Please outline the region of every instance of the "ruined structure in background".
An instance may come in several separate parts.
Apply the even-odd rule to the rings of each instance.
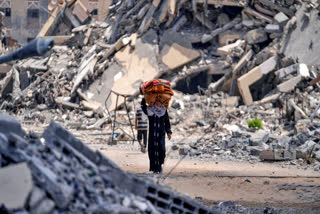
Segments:
[[[7,29],[5,37],[5,42],[9,47],[17,44],[23,45],[37,37],[38,34],[48,20],[56,19],[59,14],[57,10],[63,10],[64,0],[0,0],[0,9],[4,14],[4,25]],[[69,0],[65,2],[69,5],[74,4],[76,5],[66,13],[70,12],[77,15],[75,22],[84,23],[89,21],[88,17],[100,21],[104,21],[108,13],[110,0]],[[72,23],[68,21],[64,21],[64,30],[62,27],[53,34],[63,36],[71,32]]]

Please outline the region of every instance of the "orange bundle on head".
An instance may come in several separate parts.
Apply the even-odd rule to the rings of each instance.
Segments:
[[[160,79],[154,79],[149,81],[142,84],[140,90],[141,94],[143,94],[145,98],[148,105],[151,106],[155,103],[156,100],[160,102],[168,109],[169,103],[171,99],[171,96],[173,96],[173,93],[170,82],[166,80]]]

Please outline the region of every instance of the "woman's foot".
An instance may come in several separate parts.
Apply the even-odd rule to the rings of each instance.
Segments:
[[[144,153],[146,153],[146,149],[143,145],[141,148],[141,152]]]

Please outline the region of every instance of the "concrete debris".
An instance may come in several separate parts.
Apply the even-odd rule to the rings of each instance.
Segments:
[[[52,122],[44,132],[41,139],[30,139],[18,137],[21,131],[15,130],[1,130],[0,154],[6,160],[0,169],[0,204],[10,211],[26,211],[32,213],[46,213],[59,212],[73,213],[86,212],[95,213],[99,212],[128,213],[170,213],[176,210],[192,213],[213,213],[212,209],[196,202],[187,197],[171,191],[167,187],[157,184],[151,179],[141,179],[132,174],[123,171],[111,161],[100,153],[92,150],[56,123]],[[0,115],[0,123],[8,121],[8,116]],[[11,116],[10,120],[15,121]]]
[[[32,189],[33,184],[31,176],[31,172],[26,163],[22,163],[11,166],[5,167],[0,169],[0,204],[3,204],[6,208],[10,210],[14,210],[23,209],[26,205],[27,199]]]
[[[41,126],[49,124],[51,119],[71,129],[97,131],[96,135],[109,135],[112,124],[118,125],[114,138],[128,140],[131,127],[127,124],[134,122],[134,113],[141,83],[156,78],[168,79],[176,91],[169,109],[170,118],[175,130],[176,141],[183,141],[172,148],[177,155],[211,160],[258,161],[292,161],[310,156],[316,161],[309,166],[320,171],[319,139],[320,115],[319,106],[320,98],[320,69],[318,61],[320,53],[318,34],[320,30],[319,9],[313,1],[277,1],[195,0],[191,1],[163,0],[128,0],[123,1],[106,1],[97,19],[83,2],[79,1],[68,1],[54,9],[38,35],[55,39],[55,45],[48,54],[42,58],[35,57],[0,66],[0,110],[17,116],[23,123]],[[125,213],[149,213],[166,212],[169,208],[190,214],[204,208],[186,199],[187,206],[178,205],[170,206],[175,193],[168,193],[170,199],[159,198],[165,194],[148,182],[136,181],[134,176],[123,172],[98,152],[93,152],[54,123],[49,127],[41,139],[27,139],[18,122],[1,116],[0,131],[0,166],[9,168],[18,163],[27,162],[27,168],[31,171],[35,185],[28,191],[29,201],[17,204],[32,213],[49,213],[58,209],[68,212],[96,212],[107,213],[115,210]],[[248,121],[256,118],[262,122],[262,127],[248,127]],[[4,38],[4,29],[1,28],[0,38]],[[9,49],[2,48],[0,53],[5,54]],[[195,209],[186,211],[186,206]],[[50,153],[43,158],[44,151]],[[155,191],[147,193],[149,187]],[[98,187],[105,187],[102,193]],[[122,180],[129,180],[123,185]]]

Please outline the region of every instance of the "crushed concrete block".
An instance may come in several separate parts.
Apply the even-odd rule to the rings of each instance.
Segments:
[[[294,89],[298,83],[302,81],[302,77],[303,76],[299,75],[282,83],[277,86],[277,89],[281,92],[289,92],[293,90],[294,90]]]
[[[237,96],[232,96],[234,97],[229,97],[222,100],[222,105],[233,106],[238,106],[239,102],[239,97]]]
[[[247,33],[245,36],[245,38],[249,45],[250,44],[255,44],[265,42],[268,38],[267,34],[266,33],[263,29],[259,28],[260,29],[255,29],[248,32]]]
[[[4,204],[5,207],[9,209],[23,209],[27,201],[28,197],[32,190],[33,183],[32,180],[31,171],[25,162],[18,164],[6,167],[0,169],[0,204]]]
[[[271,33],[279,33],[281,30],[279,25],[275,24],[267,24],[264,30],[266,31],[264,32]]]
[[[283,25],[290,19],[282,12],[280,12],[274,16],[275,21],[280,24]]]

